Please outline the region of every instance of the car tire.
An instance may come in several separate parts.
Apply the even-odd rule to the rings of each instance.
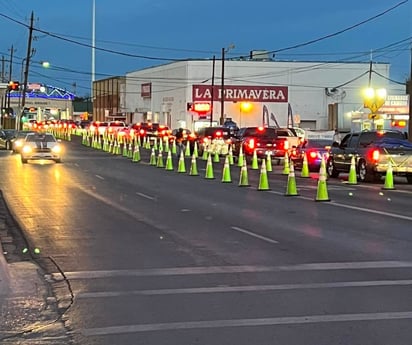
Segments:
[[[408,173],[407,175],[406,173],[406,177],[408,184],[412,184],[412,174],[410,173]]]
[[[364,182],[376,182],[380,181],[381,178],[382,177],[369,169],[368,168],[365,160],[361,159],[358,163],[358,171],[359,181]]]
[[[62,163],[62,160],[61,159],[57,159],[56,158],[55,163]]]
[[[339,176],[339,172],[336,168],[334,164],[334,163],[333,159],[329,159],[326,164],[326,171],[328,176],[333,178],[337,178]]]
[[[27,159],[23,158],[21,158],[21,163],[23,164],[25,164],[29,161]]]

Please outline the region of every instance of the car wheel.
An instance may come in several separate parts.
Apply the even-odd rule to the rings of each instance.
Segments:
[[[406,176],[408,184],[412,184],[412,174],[411,173],[407,173],[409,174],[406,174]]]
[[[25,164],[29,161],[27,159],[23,158],[21,158],[21,163],[23,164]]]
[[[377,182],[379,179],[380,181],[380,176],[371,171],[367,168],[367,165],[365,160],[361,159],[358,163],[358,170],[359,180],[362,182]]]
[[[339,171],[337,171],[336,167],[335,167],[333,159],[329,159],[326,164],[326,171],[328,176],[333,178],[337,178],[339,175]]]
[[[61,159],[57,159],[56,158],[55,163],[61,163],[62,162]]]

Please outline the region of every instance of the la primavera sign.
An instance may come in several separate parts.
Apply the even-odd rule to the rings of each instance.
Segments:
[[[288,87],[284,86],[255,86],[233,85],[224,85],[224,99],[228,102],[246,101],[253,102],[269,102],[288,103]],[[212,93],[213,93],[213,101],[221,101],[222,91],[220,85],[215,85],[212,92],[212,86],[202,84],[200,85],[193,85],[192,92],[192,101],[196,102],[200,101],[207,102],[212,100]]]

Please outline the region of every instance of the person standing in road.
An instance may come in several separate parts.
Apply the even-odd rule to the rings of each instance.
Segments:
[[[175,137],[176,143],[176,153],[178,158],[180,158],[181,152],[185,151],[184,150],[183,138],[184,138],[183,128],[179,128],[177,132],[176,133]]]
[[[340,134],[337,128],[336,127],[334,132],[333,139],[333,143],[337,143],[339,145],[341,141]]]

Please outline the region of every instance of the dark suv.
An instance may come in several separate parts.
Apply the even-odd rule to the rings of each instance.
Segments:
[[[238,156],[241,148],[245,156],[250,158],[256,149],[257,158],[265,158],[269,152],[272,157],[280,159],[285,156],[285,142],[288,140],[284,137],[279,137],[278,134],[277,129],[272,127],[242,127],[238,132],[233,141],[233,152],[235,156]]]

